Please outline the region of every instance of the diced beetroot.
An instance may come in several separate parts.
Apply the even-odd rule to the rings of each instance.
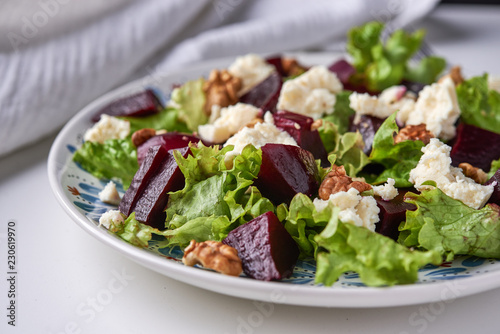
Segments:
[[[312,153],[315,159],[321,159],[323,167],[328,167],[329,163],[327,157],[327,152],[317,130],[311,130],[311,126],[314,121],[312,118],[292,112],[284,111],[279,111],[273,115],[276,127],[290,134],[296,141],[298,145]]]
[[[134,177],[131,185],[125,194],[119,206],[120,212],[127,216],[134,212],[137,220],[147,225],[160,229],[164,229],[165,215],[164,209],[168,200],[168,192],[182,189],[184,185],[184,177],[177,164],[173,155],[173,150],[167,150],[161,146],[153,146],[149,150],[143,163]],[[190,153],[189,147],[185,147],[177,150],[185,157]]]
[[[151,88],[144,91],[130,96],[129,96],[113,101],[98,111],[91,119],[93,122],[97,122],[102,114],[106,114],[112,116],[120,116],[141,117],[146,116],[160,112],[163,108],[160,101]]]
[[[299,250],[293,239],[280,222],[274,213],[267,212],[229,232],[228,236],[222,242],[238,250],[238,255],[241,259],[244,273],[248,276],[256,279],[265,281],[278,280],[289,277],[292,273],[299,255]]]
[[[337,76],[342,83],[344,85],[348,84],[351,76],[356,73],[356,69],[348,62],[344,59],[342,59],[329,66],[329,70],[337,75]]]
[[[284,70],[283,68],[282,61],[282,57],[279,55],[275,56],[273,56],[266,58],[266,62],[269,64],[273,65],[276,69],[276,70],[282,77],[286,77],[287,75]]]
[[[175,149],[179,148],[186,147],[192,142],[197,143],[201,140],[196,137],[191,135],[174,132],[169,132],[164,134],[155,136],[149,139],[140,145],[137,149],[137,157],[139,165],[141,165],[150,147],[159,145],[163,147],[167,150]]]
[[[362,151],[366,154],[369,155],[372,149],[373,140],[376,132],[380,127],[384,121],[384,119],[379,118],[372,116],[364,115],[360,115],[360,122],[356,124],[353,121],[354,117],[351,118],[351,122],[350,126],[349,131],[354,132],[358,130],[362,136],[365,145]]]
[[[495,173],[485,184],[485,185],[489,185],[495,182],[496,182],[496,185],[494,186],[494,190],[488,202],[489,203],[500,205],[500,169],[495,172]]]
[[[261,109],[265,112],[270,110],[273,114],[276,110],[276,107],[281,89],[282,83],[281,77],[278,73],[274,72],[270,76],[260,83],[254,87],[248,92],[240,98],[240,102],[250,104],[256,107]]]
[[[319,186],[319,173],[314,158],[310,152],[296,146],[277,144],[267,144],[262,147],[262,164],[257,178],[255,184],[264,196],[268,198],[276,204],[283,203],[289,203],[295,194],[299,192],[311,196],[317,193]]]
[[[406,220],[406,210],[415,211],[417,207],[413,204],[404,202],[404,196],[408,191],[408,189],[398,189],[399,193],[395,198],[389,201],[384,201],[381,197],[377,196],[374,197],[380,210],[379,217],[380,221],[376,225],[376,232],[391,238],[397,240],[399,233],[398,228],[401,222]]]
[[[486,172],[490,170],[492,161],[500,158],[500,134],[495,133],[472,125],[461,123],[457,128],[457,133],[455,139],[455,143],[451,151],[450,156],[452,160],[452,165],[457,166],[462,162],[466,162]]]

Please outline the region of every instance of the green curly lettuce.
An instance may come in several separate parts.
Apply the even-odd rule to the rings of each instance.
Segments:
[[[385,25],[379,22],[369,22],[361,26],[351,29],[348,34],[347,50],[353,59],[353,64],[357,71],[352,81],[364,84],[370,91],[377,92],[398,84],[404,79],[427,84],[434,82],[438,75],[444,70],[446,63],[444,59],[434,56],[424,57],[416,67],[410,66],[410,60],[420,48],[425,35],[424,31],[420,30],[410,33],[400,29],[393,32],[384,43],[380,37]]]
[[[459,201],[449,197],[436,187],[429,190],[423,190],[420,195],[409,192],[405,196],[406,201],[417,206],[417,210],[406,212],[406,221],[399,226],[400,234],[398,242],[407,247],[416,247],[424,249],[437,251],[450,262],[456,255],[472,255],[487,258],[500,258],[500,207],[489,204],[479,210],[471,208]]]
[[[340,134],[336,125],[330,121],[324,120],[321,126],[318,130],[321,139],[329,155],[329,160],[334,161],[338,165],[344,165],[347,175],[354,177],[369,163],[368,157],[363,152],[361,148],[362,144],[362,136],[357,132],[347,132],[343,134]]]
[[[137,154],[136,149],[130,139],[111,139],[100,143],[87,141],[74,153],[73,158],[80,166],[93,175],[98,178],[117,179],[122,182],[124,189],[128,188],[135,174],[139,167],[137,160]]]
[[[500,134],[500,93],[494,90],[490,90],[488,87],[488,74],[481,76],[475,77],[468,79],[456,87],[458,101],[461,111],[460,119],[465,123],[476,126],[486,130]]]
[[[379,175],[366,177],[369,183],[376,184],[380,184],[386,182],[388,178],[394,178],[396,187],[410,187],[413,185],[408,181],[410,171],[415,168],[419,161],[422,154],[421,150],[424,145],[423,141],[414,141],[408,140],[395,144],[394,139],[394,135],[398,133],[399,129],[395,121],[396,113],[394,113],[386,119],[376,133],[373,141],[371,154],[369,158],[370,162],[380,164],[385,167],[384,171]]]
[[[197,130],[199,125],[205,124],[208,120],[208,117],[204,111],[204,109],[206,98],[205,94],[203,90],[203,85],[206,79],[200,78],[197,80],[188,81],[181,86],[173,90],[171,96],[171,107],[178,111],[178,119],[186,124],[188,129],[192,132]]]

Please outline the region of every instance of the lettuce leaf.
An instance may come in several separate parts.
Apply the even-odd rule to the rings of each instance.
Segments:
[[[422,141],[404,141],[397,144],[394,143],[394,135],[398,133],[399,129],[395,121],[396,113],[394,113],[387,118],[375,134],[372,146],[372,151],[369,158],[371,162],[380,164],[385,167],[384,171],[379,175],[375,177],[367,177],[370,183],[375,184],[385,183],[388,178],[394,178],[396,187],[410,187],[413,185],[408,181],[410,171],[417,165],[422,155],[421,149],[424,145]]]
[[[261,150],[249,145],[243,149],[242,154],[235,157],[230,168],[224,163],[224,155],[229,150],[233,150],[230,146],[221,150],[217,147],[206,147],[199,143],[198,147],[191,146],[192,156],[184,158],[179,154],[173,154],[186,180],[184,189],[171,193],[166,211],[168,228],[171,232],[164,234],[170,236],[174,233],[186,234],[188,226],[192,226],[202,218],[210,218],[210,222],[225,227],[213,233],[218,238],[223,238],[232,229],[268,211],[275,211],[274,205],[267,199],[262,197],[258,189],[252,186],[253,180],[257,177],[262,159]],[[174,245],[178,242],[186,240],[178,237],[171,238],[169,245]]]
[[[440,264],[442,259],[437,252],[426,252],[412,251],[388,238],[365,228],[342,222],[338,219],[339,208],[329,205],[324,210],[317,212],[312,200],[304,194],[298,194],[292,199],[289,210],[285,205],[280,205],[277,210],[279,219],[284,221],[284,226],[299,246],[301,259],[314,256],[317,262],[315,282],[331,286],[344,272],[352,270],[359,273],[362,281],[367,285],[375,286],[411,283],[417,280],[418,268],[428,263]]]
[[[357,132],[347,132],[343,134],[339,134],[338,127],[333,123],[324,119],[322,126],[318,129],[321,139],[324,144],[326,149],[330,156],[334,155],[333,159],[337,165],[344,165],[347,175],[354,177],[358,174],[369,161],[367,156],[363,152],[361,148],[362,136]]]
[[[322,118],[324,121],[328,121],[333,123],[337,126],[339,134],[343,134],[349,131],[349,120],[351,116],[355,114],[354,110],[350,108],[350,102],[349,97],[352,92],[350,91],[342,91],[336,95],[336,100],[333,113]]]
[[[179,120],[185,123],[190,132],[197,131],[199,125],[205,124],[208,120],[208,116],[204,113],[204,107],[206,99],[203,89],[204,79],[200,78],[201,79],[188,81],[181,86],[173,90],[171,96],[171,107],[177,110]]]
[[[409,249],[382,235],[371,231],[363,227],[359,227],[348,223],[343,223],[336,219],[339,209],[334,207],[331,212],[333,217],[322,232],[314,238],[320,248],[316,257],[317,265],[315,282],[330,286],[346,271],[353,271],[358,273],[362,282],[369,286],[378,286],[414,283],[418,278],[418,269],[429,263],[437,265],[441,263],[442,259],[438,252],[432,251],[423,252]]]
[[[500,159],[492,161],[490,170],[487,174],[488,179],[490,179],[495,173],[499,168],[500,170]]]
[[[336,217],[332,216],[330,211],[326,210],[318,213],[311,199],[306,195],[299,193],[292,200],[288,209],[284,203],[277,208],[278,217],[280,221],[284,221],[284,228],[288,231],[299,247],[301,258],[315,257],[318,247],[314,237],[321,232],[331,219],[336,219]]]
[[[363,85],[371,91],[376,92],[400,83],[403,78],[423,83],[429,83],[434,82],[438,75],[445,67],[445,61],[438,57],[426,57],[415,67],[410,66],[410,58],[420,49],[425,33],[422,29],[411,33],[401,30],[397,30],[383,43],[380,38],[384,25],[378,22],[370,22],[352,29],[348,32],[347,50],[353,58],[353,64],[357,71],[352,80]]]
[[[500,93],[494,90],[489,90],[488,85],[488,74],[481,76],[475,77],[468,79],[456,87],[458,101],[461,111],[461,119],[464,123],[476,126],[486,130],[500,134]]]
[[[83,168],[97,178],[117,179],[122,182],[124,189],[128,188],[135,174],[139,167],[137,160],[137,154],[136,149],[130,139],[114,139],[110,140],[106,140],[103,144],[87,141],[77,150],[73,156],[73,160],[79,164]]]
[[[130,125],[130,134],[132,134],[136,131],[145,128],[152,128],[156,130],[160,130],[163,129],[169,131],[190,132],[185,122],[180,119],[179,114],[180,114],[179,110],[169,107],[156,114],[148,116],[142,117],[118,117],[118,118],[129,121]]]
[[[429,250],[434,250],[446,257],[447,261],[451,261],[456,255],[472,255],[487,258],[500,258],[500,214],[498,206],[488,205],[479,210],[471,208],[459,201],[449,197],[437,188],[424,191],[419,195],[408,192],[405,197],[407,202],[417,205],[417,211],[406,211],[406,221],[400,225],[400,234],[398,242],[408,247],[417,247]]]

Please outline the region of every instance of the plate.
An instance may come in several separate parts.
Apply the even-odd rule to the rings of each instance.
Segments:
[[[264,282],[242,277],[229,277],[201,268],[184,266],[180,261],[182,251],[174,248],[168,252],[158,250],[152,241],[148,250],[130,245],[98,224],[99,215],[114,207],[100,201],[98,195],[108,180],[99,180],[81,168],[71,160],[72,153],[81,145],[83,134],[92,124],[89,119],[100,107],[120,97],[129,95],[142,90],[146,87],[157,87],[159,91],[168,93],[173,85],[203,76],[207,77],[210,70],[214,68],[226,68],[234,58],[226,58],[201,63],[179,71],[154,75],[132,82],[101,97],[80,111],[61,131],[54,142],[48,158],[48,170],[50,183],[59,203],[75,222],[94,237],[141,265],[172,278],[197,287],[232,296],[275,303],[323,307],[383,307],[427,303],[443,303],[461,297],[500,287],[500,261],[493,259],[483,259],[472,257],[461,257],[451,262],[444,263],[440,266],[427,265],[419,271],[419,281],[414,284],[380,288],[366,287],[361,283],[357,274],[350,272],[345,274],[331,287],[314,285],[315,265],[313,261],[299,261],[291,278],[278,282]],[[296,57],[304,64],[331,64],[339,54],[323,53],[299,53],[290,55]],[[119,192],[123,195],[123,189],[119,186]]]

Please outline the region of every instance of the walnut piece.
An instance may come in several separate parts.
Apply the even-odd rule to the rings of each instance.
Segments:
[[[418,125],[408,125],[401,129],[397,135],[395,136],[394,140],[395,144],[408,140],[416,141],[414,140],[421,140],[426,146],[430,141],[430,139],[434,137],[432,133],[426,129],[426,125],[422,123]]]
[[[307,68],[299,64],[297,60],[292,58],[282,58],[281,63],[282,68],[286,76],[297,76],[307,71]]]
[[[221,108],[238,103],[238,98],[237,93],[242,86],[242,81],[240,78],[232,76],[227,70],[222,70],[220,71],[215,69],[211,71],[208,79],[203,86],[203,90],[206,96],[206,102],[204,108],[205,113],[210,116],[213,105],[219,105]]]
[[[311,131],[315,131],[319,129],[323,124],[323,120],[322,119],[319,119],[315,120],[311,125],[310,131],[311,129]]]
[[[190,245],[184,250],[184,254],[182,261],[185,265],[192,266],[200,263],[203,267],[212,269],[223,274],[234,276],[239,276],[242,272],[242,263],[235,248],[216,241],[207,241],[198,243],[194,240],[191,240]]]
[[[133,133],[131,138],[133,145],[137,147],[139,146],[146,141],[156,135],[156,130],[151,128],[143,128]]]
[[[344,166],[340,166],[332,165],[332,169],[327,175],[323,181],[320,187],[319,192],[319,197],[323,200],[328,200],[331,195],[340,192],[349,190],[351,188],[355,188],[361,193],[368,190],[372,189],[371,185],[364,182],[358,181],[353,181],[351,177],[347,176]]]
[[[476,183],[480,184],[484,184],[488,179],[487,174],[481,169],[473,166],[468,163],[460,163],[458,167],[462,169],[465,176],[470,178],[474,180]]]
[[[445,78],[450,77],[456,86],[464,82],[464,79],[461,73],[461,67],[459,66],[455,66],[450,69],[450,72],[439,79],[438,82],[441,83]]]

